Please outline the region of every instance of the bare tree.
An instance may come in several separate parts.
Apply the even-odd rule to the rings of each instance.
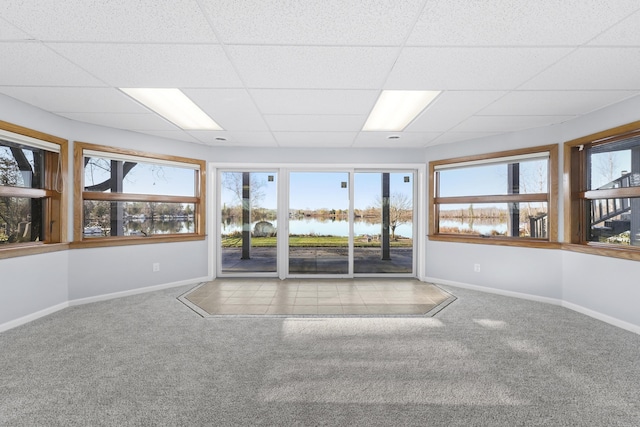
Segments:
[[[222,174],[222,187],[230,191],[233,195],[238,205],[242,205],[243,197],[243,180],[241,172],[226,172]],[[252,208],[258,208],[265,196],[264,188],[266,184],[263,178],[261,181],[256,174],[250,174],[250,204]]]
[[[391,230],[391,239],[396,239],[395,232],[397,227],[403,224],[412,222],[413,218],[413,207],[412,198],[407,194],[399,192],[394,192],[390,194],[389,201],[389,226]],[[377,207],[381,210],[383,205],[382,200],[379,196],[376,202]]]

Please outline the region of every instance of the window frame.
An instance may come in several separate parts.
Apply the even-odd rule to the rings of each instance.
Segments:
[[[595,199],[630,198],[640,197],[640,187],[625,187],[616,189],[596,190],[589,189],[589,183],[587,177],[587,147],[602,145],[640,135],[640,121],[637,121],[564,142],[564,157],[564,240],[563,249],[577,252],[640,261],[640,247],[619,245],[608,243],[588,241],[587,236],[588,222],[587,201]]]
[[[74,141],[74,224],[72,248],[85,247],[99,247],[144,244],[204,240],[206,236],[206,162],[202,160],[169,155],[144,152],[83,142]],[[198,173],[195,185],[195,196],[179,196],[144,194],[120,193],[109,193],[93,191],[84,191],[84,164],[85,150],[90,152],[103,154],[105,158],[116,155],[134,157],[150,163],[164,162],[182,163],[188,165],[196,165]],[[85,238],[83,232],[84,217],[84,200],[130,202],[191,203],[195,204],[194,215],[194,232],[190,233],[141,236],[111,236],[96,238]]]
[[[0,197],[10,197],[39,198],[43,199],[44,210],[43,224],[50,224],[50,230],[44,234],[45,240],[12,244],[7,247],[0,247],[0,259],[58,251],[68,249],[67,236],[67,191],[66,187],[68,166],[68,141],[62,138],[0,120],[0,129],[13,134],[18,141],[23,137],[35,139],[54,144],[59,147],[59,153],[45,150],[44,159],[45,163],[43,188],[38,189],[23,187],[0,186]],[[27,140],[20,142],[27,146],[35,146]]]
[[[479,244],[483,244],[540,248],[559,248],[558,235],[558,145],[552,144],[521,149],[481,154],[433,161],[429,162],[429,240]],[[548,193],[542,193],[470,196],[438,197],[439,185],[436,174],[437,166],[481,162],[489,164],[494,163],[500,163],[502,159],[518,156],[534,155],[548,152],[548,166],[547,170]],[[495,203],[532,202],[547,202],[548,235],[546,239],[522,237],[496,236],[475,236],[438,233],[439,205],[447,203]]]

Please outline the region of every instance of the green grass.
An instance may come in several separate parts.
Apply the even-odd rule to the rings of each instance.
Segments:
[[[295,235],[289,237],[289,247],[346,247],[348,244],[348,238],[339,236],[327,236]],[[251,237],[251,247],[276,247],[276,237]],[[228,237],[222,236],[222,247],[242,247],[242,239],[236,236]],[[381,242],[377,241],[365,242],[358,238],[355,238],[354,247],[379,247]],[[412,247],[412,239],[400,239],[395,241],[393,239],[390,243],[390,247]]]

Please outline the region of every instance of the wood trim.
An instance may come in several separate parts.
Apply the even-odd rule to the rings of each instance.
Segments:
[[[194,234],[175,234],[173,235],[157,235],[146,237],[135,236],[119,237],[101,237],[86,239],[79,241],[74,241],[69,244],[69,249],[79,249],[86,248],[107,247],[145,244],[170,243],[205,240],[206,235]]]
[[[484,160],[494,160],[499,163],[501,157],[506,157],[539,153],[549,151],[551,156],[553,150],[557,154],[557,145],[551,144],[547,145],[505,151],[475,155],[439,160],[431,161],[429,166],[433,165],[434,169],[437,166],[450,164]]]
[[[435,228],[437,227],[437,222],[436,218],[438,218],[437,213],[438,215],[437,206],[435,201],[437,194],[434,194],[437,190],[438,183],[433,163],[429,163],[428,194],[428,205],[427,210],[429,217],[428,231],[429,235],[435,234],[439,231]]]
[[[61,251],[69,249],[69,243],[55,243],[47,244],[40,242],[29,242],[31,243],[17,244],[12,244],[5,248],[0,246],[0,259],[5,259],[24,256],[53,252]]]
[[[534,194],[522,194],[500,195],[476,196],[439,197],[434,199],[435,204],[455,204],[478,203],[500,203],[523,202],[545,202],[549,201],[549,195],[545,193],[536,193]]]
[[[83,150],[90,150],[104,152],[107,158],[109,153],[114,153],[123,155],[139,157],[143,159],[148,159],[152,163],[154,159],[199,165],[201,169],[206,168],[206,162],[202,160],[171,155],[151,153],[134,150],[88,143],[85,142],[75,141],[73,145],[79,147]],[[82,156],[82,150],[81,153],[81,158]]]
[[[630,136],[640,130],[640,121],[637,121],[616,127],[565,142],[565,145],[568,145],[572,147],[581,145],[592,144],[599,144],[629,137]]]
[[[83,213],[83,201],[82,196],[84,185],[84,175],[83,171],[84,167],[83,162],[83,146],[74,142],[73,171],[74,182],[73,197],[73,241],[81,241],[83,237],[83,226],[84,222]]]
[[[564,228],[563,233],[563,242],[571,242],[573,234],[573,219],[572,196],[571,198],[572,190],[572,177],[571,173],[572,153],[572,146],[565,143],[563,153],[563,183],[562,181],[563,189],[563,205],[564,209],[563,214],[563,224]]]
[[[0,186],[0,196],[5,197],[16,197],[37,198],[41,198],[48,197],[52,196],[53,191],[44,189],[36,189],[34,188],[20,187]]]
[[[640,187],[626,187],[622,188],[609,189],[597,190],[591,190],[577,193],[578,198],[590,200],[597,199],[631,198],[635,198],[640,197]]]
[[[549,219],[548,224],[548,242],[558,242],[559,238],[558,234],[559,212],[559,191],[558,176],[559,172],[558,145],[549,146],[549,160],[547,172],[548,174],[548,193],[547,214]]]
[[[167,196],[143,194],[117,193],[107,193],[84,191],[82,195],[83,200],[117,201],[126,201],[154,202],[177,203],[198,203],[199,199],[198,197],[188,196]]]
[[[508,246],[548,249],[560,249],[563,245],[558,242],[550,242],[546,240],[523,238],[485,237],[442,234],[428,235],[428,237],[430,241],[436,241],[458,243],[481,244]]]
[[[57,144],[62,146],[63,144],[66,145],[68,141],[62,138],[58,137],[31,129],[0,120],[0,129],[33,138]]]
[[[587,254],[617,258],[635,261],[640,261],[640,248],[627,246],[621,247],[614,247],[610,245],[606,245],[593,242],[586,244],[578,244],[566,243],[561,246],[563,250]]]

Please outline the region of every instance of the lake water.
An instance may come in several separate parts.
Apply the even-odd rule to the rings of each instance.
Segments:
[[[310,235],[308,234],[339,236],[348,236],[349,230],[349,225],[347,220],[322,220],[315,218],[305,218],[303,219],[293,219],[289,220],[289,233],[299,235]],[[363,220],[356,220],[354,223],[354,235],[374,235],[381,234],[381,223],[373,223]],[[242,224],[239,222],[222,223],[222,235],[242,231]],[[401,224],[396,229],[395,233],[396,237],[401,236],[411,238],[413,234],[413,224]],[[277,220],[269,221],[273,226],[277,228]],[[251,223],[251,230],[253,231],[256,222]]]
[[[488,221],[474,220],[472,226],[473,224],[473,230],[481,234],[490,234],[495,231],[495,232],[503,234],[507,232],[508,226],[506,222]],[[440,227],[442,228],[446,227],[453,228],[457,228],[465,230],[469,230],[472,228],[470,222],[466,221],[440,220]]]

